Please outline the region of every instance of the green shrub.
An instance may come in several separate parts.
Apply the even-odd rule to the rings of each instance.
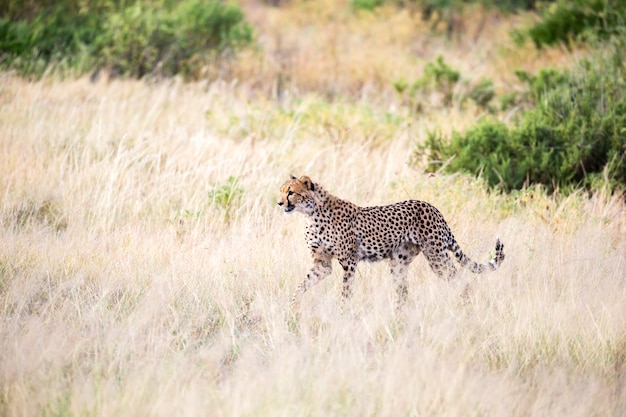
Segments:
[[[74,68],[81,72],[91,70],[95,65],[108,68],[117,73],[137,77],[152,73],[168,76],[181,73],[188,78],[198,77],[203,67],[225,50],[234,50],[252,42],[252,28],[243,21],[243,14],[239,8],[219,1],[185,0],[178,2],[169,0],[119,1],[94,0],[81,2],[66,0],[56,4],[43,1],[33,1],[34,6],[29,8],[28,18],[15,18],[7,17],[0,19],[0,61],[4,67],[14,68],[24,75],[33,75],[33,68],[40,68],[59,61],[64,61],[75,67],[81,62],[86,68]],[[14,13],[15,8],[6,8]]]
[[[88,12],[97,15],[120,7],[124,4],[128,4],[129,0],[3,0],[0,4],[0,15],[14,21],[31,21],[37,17],[44,16],[56,9],[64,9],[67,18],[83,15]],[[151,3],[162,5],[166,0],[150,0]]]
[[[98,35],[97,17],[89,12],[73,16],[64,6],[58,6],[45,13],[38,15],[30,21],[22,20],[14,21],[7,17],[0,18],[0,62],[5,66],[10,66],[27,75],[40,75],[48,65],[64,61],[72,65],[84,61],[83,54],[88,51]]]
[[[141,77],[153,70],[163,57],[163,49],[168,45],[174,42],[174,36],[169,27],[165,27],[167,23],[153,8],[142,7],[140,3],[136,4],[109,15],[103,25],[103,34],[99,41],[98,49],[101,50],[101,58],[99,64],[110,68],[117,73],[137,77]]]
[[[417,156],[427,156],[429,172],[442,168],[450,172],[465,172],[482,175],[489,185],[507,190],[519,189],[530,183],[544,184],[550,189],[566,189],[582,185],[588,186],[604,175],[616,186],[626,186],[626,75],[622,63],[625,53],[622,45],[615,45],[611,54],[581,61],[570,71],[544,70],[537,76],[527,76],[529,88],[528,98],[535,107],[523,113],[513,128],[493,119],[485,119],[464,133],[454,132],[449,142],[437,132],[431,132],[425,143],[416,149]]]
[[[562,43],[569,46],[572,40],[593,40],[597,38],[606,39],[614,35],[623,36],[626,22],[626,2],[622,0],[558,0],[553,3],[547,3],[540,10],[541,20],[529,28],[515,34],[516,39],[522,43],[528,36],[538,48]]]
[[[539,0],[392,0],[393,3],[401,7],[419,8],[426,20],[431,18],[433,14],[439,13],[443,10],[451,8],[459,8],[466,4],[479,4],[486,8],[494,8],[507,12],[515,12],[519,10],[534,10]],[[544,4],[553,0],[544,0]]]
[[[378,7],[382,6],[384,4],[384,0],[351,0],[351,4],[353,9],[356,10],[360,10],[373,11]]]
[[[466,98],[472,100],[478,107],[489,109],[491,100],[495,97],[495,87],[493,82],[489,79],[481,79],[466,93]]]
[[[411,83],[402,78],[395,80],[392,84],[395,90],[412,109],[420,113],[424,108],[426,99],[431,93],[436,92],[442,96],[442,106],[451,106],[455,103],[462,107],[467,100],[474,101],[480,108],[491,109],[489,104],[495,96],[495,90],[493,82],[488,79],[481,79],[473,85],[462,79],[459,71],[454,69],[445,62],[442,56],[438,56],[435,61],[429,62],[425,65],[422,77]]]
[[[208,194],[209,202],[213,205],[222,209],[228,212],[239,204],[243,195],[244,191],[239,184],[239,179],[231,175],[224,184],[216,184],[209,190]]]
[[[202,67],[208,60],[213,59],[213,54],[206,52],[211,51],[218,54],[226,50],[234,50],[250,44],[252,40],[252,27],[244,22],[242,10],[235,6],[216,1],[210,2],[199,0],[192,0],[181,3],[174,12],[172,18],[172,24],[176,31],[176,39],[174,47],[178,55],[172,54],[177,58],[172,64],[179,63],[179,66],[173,65],[174,72],[180,72],[191,78],[197,78]]]
[[[402,96],[406,95],[406,99],[411,107],[418,111],[422,108],[421,98],[433,92],[440,92],[443,96],[443,103],[446,107],[452,104],[453,95],[453,91],[456,84],[460,79],[460,73],[445,63],[442,56],[438,56],[435,61],[425,64],[423,76],[418,79],[409,85],[407,81],[403,79],[396,80],[393,84],[395,90]]]
[[[444,62],[443,58],[440,54],[435,61],[427,63],[424,69],[424,75],[414,83],[414,89],[437,90],[450,91],[456,83],[460,79],[460,75],[459,71],[453,69]]]
[[[519,92],[513,91],[507,92],[500,96],[501,110],[505,111],[513,107],[518,107],[523,110],[535,107],[540,100],[548,91],[552,90],[558,85],[566,87],[569,85],[569,76],[567,71],[562,71],[552,68],[545,68],[540,70],[537,75],[532,75],[522,70],[515,70],[514,73],[520,82],[526,85],[526,90]]]

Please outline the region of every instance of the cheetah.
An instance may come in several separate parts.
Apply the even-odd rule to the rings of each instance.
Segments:
[[[361,261],[379,261],[389,258],[399,303],[406,300],[408,294],[407,285],[407,271],[410,264],[420,252],[424,253],[430,267],[438,277],[450,280],[458,272],[449,255],[450,251],[459,264],[474,273],[492,272],[499,268],[505,257],[501,241],[497,238],[494,258],[484,264],[478,264],[464,254],[439,210],[427,202],[416,200],[408,200],[384,206],[361,207],[332,195],[308,176],[292,177],[281,186],[278,204],[287,213],[299,212],[307,218],[306,238],[313,260],[313,267],[299,286],[292,300],[292,307],[298,305],[300,296],[332,272],[331,259],[336,258],[344,271],[342,293],[344,299],[349,297],[357,263]]]

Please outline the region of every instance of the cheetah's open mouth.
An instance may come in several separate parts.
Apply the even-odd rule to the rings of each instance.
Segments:
[[[284,212],[287,213],[288,213],[294,210],[295,208],[295,206],[293,205],[287,205],[289,206],[285,207]]]

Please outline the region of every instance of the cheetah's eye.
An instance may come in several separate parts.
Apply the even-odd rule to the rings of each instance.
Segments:
[[[289,190],[287,196],[288,197],[292,195],[293,193],[293,191],[291,190]]]

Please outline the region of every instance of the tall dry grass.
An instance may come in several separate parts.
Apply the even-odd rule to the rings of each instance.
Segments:
[[[263,6],[258,0],[243,0],[241,4],[247,18],[257,30],[257,48],[244,53],[241,59],[226,69],[220,68],[216,73],[226,73],[242,84],[253,86],[255,93],[273,97],[291,97],[312,91],[330,98],[345,96],[355,96],[371,101],[385,101],[395,96],[393,82],[402,79],[412,83],[423,75],[423,66],[440,56],[453,68],[460,69],[463,80],[474,83],[483,78],[492,79],[499,93],[517,88],[519,81],[512,70],[518,68],[534,74],[546,66],[562,67],[571,63],[572,55],[559,48],[538,51],[531,45],[519,46],[510,41],[510,31],[535,19],[527,14],[506,15],[496,10],[486,10],[478,6],[466,6],[463,14],[458,16],[453,36],[432,36],[432,23],[423,20],[418,8],[398,8],[390,4],[377,8],[375,12],[362,11],[354,12],[350,0],[290,0],[275,8]]]
[[[464,128],[476,117],[455,108],[416,117],[393,111],[394,99],[325,102],[312,94],[267,102],[252,83],[183,84],[176,81],[153,84],[131,81],[92,84],[88,80],[27,82],[4,73],[0,79],[0,416],[132,415],[289,416],[487,415],[494,416],[626,416],[626,213],[623,199],[600,191],[592,195],[548,196],[540,188],[506,196],[486,191],[479,181],[461,176],[427,176],[407,164],[413,144],[423,138],[427,127]],[[507,258],[499,272],[479,278],[463,271],[457,281],[470,283],[469,299],[459,297],[462,286],[437,280],[421,257],[410,267],[409,304],[397,312],[387,264],[360,264],[351,301],[340,302],[340,270],[305,295],[297,323],[287,311],[291,294],[310,268],[301,217],[284,215],[276,206],[277,190],[289,173],[307,173],[334,193],[362,205],[382,204],[408,198],[426,199],[442,210],[466,253],[478,261],[486,261],[497,235],[504,241]]]
[[[231,87],[125,82],[92,85],[87,80],[30,83],[4,75],[2,83],[2,122],[0,178],[2,237],[0,241],[0,407],[3,415],[464,415],[624,415],[626,300],[626,219],[623,201],[611,195],[548,197],[540,190],[513,197],[487,193],[479,182],[463,177],[425,176],[407,166],[412,138],[401,131],[382,145],[364,144],[350,133],[342,143],[311,129],[296,116],[275,129],[277,137],[258,137],[268,117],[231,91]],[[498,234],[506,244],[507,260],[497,273],[478,278],[462,273],[472,290],[468,303],[459,298],[459,286],[438,281],[421,258],[410,268],[410,302],[400,314],[394,308],[392,287],[385,264],[360,265],[353,298],[343,307],[340,301],[338,272],[305,295],[299,324],[291,323],[287,308],[290,295],[309,267],[301,217],[283,215],[275,206],[277,188],[289,172],[310,174],[334,192],[365,206],[412,197],[430,201],[444,212],[467,254],[484,262]],[[247,136],[230,135],[208,121],[207,112],[250,118],[260,125]],[[216,188],[227,186],[230,175],[238,178],[230,204],[209,197]]]

